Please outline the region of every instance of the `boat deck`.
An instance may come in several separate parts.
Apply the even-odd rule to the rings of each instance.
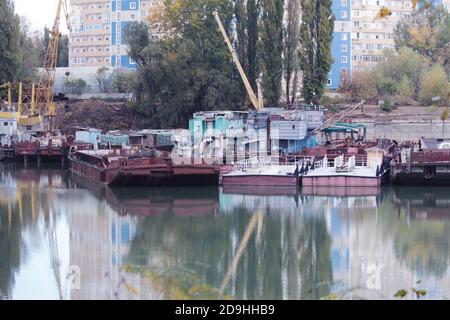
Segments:
[[[305,176],[308,177],[322,177],[327,176],[338,177],[342,176],[355,177],[371,177],[376,178],[376,170],[365,166],[355,166],[353,170],[349,171],[341,172],[337,172],[335,167],[323,167],[317,168],[308,172]]]
[[[296,169],[296,165],[265,165],[267,166],[262,166],[254,168],[249,168],[244,171],[240,170],[234,171],[225,176],[238,176],[255,175],[276,176],[280,176],[293,175]]]

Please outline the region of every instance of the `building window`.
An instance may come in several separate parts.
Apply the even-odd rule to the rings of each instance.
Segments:
[[[347,52],[347,45],[341,45],[341,52]]]
[[[327,85],[330,86],[332,85],[332,80],[330,79],[327,80]]]
[[[341,11],[341,18],[347,18],[347,11]]]
[[[341,39],[342,41],[346,41],[347,39],[347,34],[345,33],[341,33]]]
[[[133,1],[131,2],[130,3],[130,9],[135,10],[137,6],[136,4],[137,3]]]
[[[341,6],[343,7],[347,7],[348,4],[347,0],[341,0]]]
[[[341,56],[341,63],[347,63],[347,56]]]
[[[341,67],[341,72],[342,74],[346,74],[347,72],[347,68],[343,67],[342,69]]]

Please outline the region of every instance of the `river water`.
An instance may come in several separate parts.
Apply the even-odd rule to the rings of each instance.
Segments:
[[[0,299],[317,299],[392,299],[399,290],[406,289],[406,299],[448,299],[450,292],[450,189],[412,188],[298,190],[273,188],[222,189],[218,188],[150,189],[109,189],[70,177],[67,172],[56,169],[30,169],[2,167],[0,171]],[[417,296],[411,288],[423,293]]]

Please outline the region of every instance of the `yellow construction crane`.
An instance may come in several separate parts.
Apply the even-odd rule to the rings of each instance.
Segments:
[[[256,110],[260,111],[264,108],[263,104],[262,93],[261,88],[259,82],[257,83],[258,89],[258,97],[254,92],[243,69],[238,56],[229,38],[221,21],[217,11],[214,11],[213,14],[218,25],[219,29],[222,34],[227,45],[232,55],[232,57],[237,68],[243,81],[251,102]]]
[[[60,30],[61,10],[63,9],[66,20],[68,29],[71,30],[70,21],[69,21],[67,0],[58,0],[56,15],[52,29],[50,34],[50,38],[45,57],[42,73],[40,77],[39,83],[36,89],[36,94],[35,103],[37,104],[39,113],[50,118],[56,116],[56,105],[53,100],[54,94],[54,84],[58,52],[59,39],[61,38]]]

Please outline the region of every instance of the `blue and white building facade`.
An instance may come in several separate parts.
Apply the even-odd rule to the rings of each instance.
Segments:
[[[140,0],[112,0],[111,38],[111,65],[113,66],[132,69],[136,68],[136,64],[129,56],[127,52],[127,45],[125,39],[125,33],[126,27],[129,23],[138,21],[140,17]]]
[[[337,89],[341,85],[343,78],[358,70],[366,70],[384,59],[383,52],[386,49],[394,49],[395,45],[394,40],[394,29],[400,19],[404,16],[413,12],[412,4],[411,0],[334,0],[332,8],[335,19],[335,24],[333,38],[332,51],[334,62],[328,80],[327,84],[330,89]],[[381,19],[375,19],[379,11],[384,6],[388,7],[392,12],[391,16]],[[439,0],[444,2],[449,0]]]
[[[327,85],[332,88],[337,88],[341,82],[342,76],[351,70],[351,0],[333,0],[332,8],[335,18],[335,22],[332,46],[332,54],[334,59],[334,63],[328,79]]]
[[[135,22],[146,21],[152,10],[159,5],[161,0],[70,0],[70,13],[72,28],[69,38],[69,68],[84,67],[117,67],[129,69],[136,69],[137,65],[129,56],[127,52],[127,44],[125,40],[125,31],[128,24]]]

